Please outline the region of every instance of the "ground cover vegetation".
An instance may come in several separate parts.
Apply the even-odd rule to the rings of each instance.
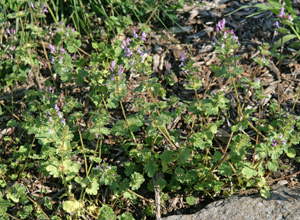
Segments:
[[[281,87],[280,68],[281,62],[290,54],[283,54],[284,43],[292,40],[294,48],[299,48],[300,23],[289,0],[282,2],[270,0],[268,4],[254,5],[261,11],[271,10],[276,16],[274,28],[283,36],[272,47],[267,43],[261,43],[253,60],[256,64],[251,77],[241,76],[243,69],[239,64],[241,57],[237,52],[241,44],[233,29],[227,27],[226,18],[219,20],[215,30],[216,35],[214,49],[218,59],[210,68],[216,78],[229,79],[231,83],[227,87],[234,96],[228,96],[222,88],[212,88],[210,84],[204,84],[198,69],[185,53],[181,54],[179,60],[167,64],[163,75],[154,74],[152,57],[148,55],[147,45],[150,29],[150,21],[167,30],[167,23],[178,24],[176,10],[183,7],[184,1],[84,1],[80,0],[62,1],[37,1],[7,0],[0,3],[1,42],[0,61],[1,76],[0,95],[0,114],[3,121],[0,143],[1,147],[0,170],[0,219],[151,219],[160,217],[160,209],[173,193],[184,194],[185,203],[192,206],[200,194],[213,198],[218,195],[230,196],[241,189],[258,188],[263,197],[269,197],[268,176],[282,167],[277,161],[285,156],[299,161],[295,148],[299,143],[300,119],[295,109],[299,96],[299,89],[294,91],[293,102],[288,106],[281,102],[280,88],[275,99],[268,98],[264,89],[265,84],[255,77],[259,69],[270,65],[271,60],[278,63],[277,88]],[[175,94],[170,94],[166,90],[175,86],[178,73],[185,76],[184,90],[191,93],[191,100],[183,100]],[[247,105],[250,94],[255,97],[255,106]],[[129,88],[129,80],[136,77],[135,87]],[[228,136],[219,135],[226,130]],[[181,124],[179,130],[176,125]]]

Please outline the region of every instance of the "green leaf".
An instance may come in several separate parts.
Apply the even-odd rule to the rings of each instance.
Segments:
[[[240,121],[235,125],[233,125],[231,129],[233,133],[234,132],[241,131],[246,129],[247,127],[248,129],[248,119],[242,119],[244,120]]]
[[[197,148],[199,148],[203,150],[207,146],[208,142],[207,135],[205,135],[205,132],[201,131],[203,132],[197,132],[192,135],[191,139],[190,139],[192,144]]]
[[[278,167],[278,161],[276,160],[271,160],[273,161],[268,161],[267,164],[268,169],[274,172],[277,171]]]
[[[128,134],[129,134],[127,125],[126,124],[125,120],[120,120],[118,121],[117,121],[112,130],[112,134],[118,136],[122,136]]]
[[[218,172],[222,175],[226,175],[231,176],[232,174],[232,169],[228,162],[226,162],[226,161],[222,163],[218,168]]]
[[[91,181],[86,189],[86,193],[90,194],[91,195],[97,195],[99,187],[99,185],[97,181],[97,179],[96,181],[95,179]]]
[[[100,209],[100,214],[98,218],[100,220],[114,220],[116,219],[116,215],[115,217],[114,212],[109,206],[105,205]]]
[[[22,208],[24,209],[20,212],[18,212],[18,213],[21,218],[21,219],[25,219],[26,218],[31,214],[33,210],[32,205],[26,205]]]
[[[76,200],[66,200],[68,201],[64,201],[63,204],[63,208],[66,212],[70,213],[75,212],[81,208],[82,207],[81,203]]]
[[[213,158],[213,162],[217,162],[218,161],[222,158],[222,154],[218,151],[216,151],[212,158]]]
[[[285,44],[284,43],[293,39],[297,37],[297,36],[293,34],[288,34],[290,35],[286,35],[277,41],[274,45],[271,50],[273,53],[281,44]]]
[[[143,121],[140,119],[138,115],[131,115],[127,117],[127,120],[129,125],[129,129],[133,132],[134,132],[138,131],[141,126],[143,125]]]
[[[195,197],[191,196],[190,196],[186,198],[187,203],[190,205],[194,205],[195,203]]]
[[[7,209],[7,208],[14,205],[13,203],[12,202],[11,204],[9,200],[5,200],[2,198],[0,198],[0,207],[5,213]]]
[[[250,162],[246,162],[244,165],[244,168],[242,169],[242,173],[245,177],[249,179],[252,178],[252,177],[257,175],[257,171],[253,168],[252,169],[251,164]]]
[[[294,148],[287,148],[289,149],[285,150],[286,153],[289,158],[295,158],[296,154],[296,152]]]
[[[161,191],[166,187],[167,183],[168,182],[164,179],[159,179],[154,183],[159,186],[159,190]]]
[[[167,172],[168,171],[170,167],[169,167],[171,162],[174,162],[176,158],[174,154],[175,154],[175,152],[166,150],[167,151],[164,151],[160,156],[161,161],[162,159],[162,170],[163,172]]]
[[[130,184],[129,184],[132,190],[136,190],[140,188],[141,185],[145,180],[142,174],[135,172],[131,175],[130,180],[131,178]]]
[[[60,177],[61,174],[59,170],[59,165],[60,165],[58,161],[53,161],[51,164],[46,167],[46,169],[49,173],[51,175],[56,178]]]
[[[45,198],[44,207],[45,205],[48,209],[52,210],[53,209],[52,204],[50,198],[46,196]]]
[[[124,213],[121,215],[119,215],[117,219],[120,220],[134,220],[134,219],[130,213]]]
[[[151,178],[158,172],[158,167],[159,167],[157,163],[154,162],[156,161],[148,160],[147,160],[145,164],[145,170],[148,176]]]
[[[187,149],[188,148],[183,148],[181,151],[179,148],[178,160],[177,160],[180,165],[184,165],[185,164],[191,159],[191,154],[190,156],[191,150]]]
[[[265,189],[261,189],[260,192],[261,196],[267,199],[268,198],[270,197],[270,193],[268,189],[264,188]]]

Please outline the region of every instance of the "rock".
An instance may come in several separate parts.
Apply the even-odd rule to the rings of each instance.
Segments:
[[[270,220],[280,220],[284,219],[293,220],[300,220],[300,190],[294,190],[287,188],[283,187],[278,189],[270,191],[271,196],[267,199],[262,198],[259,194],[252,195],[247,197],[247,196],[234,195],[232,197],[217,201],[210,204],[200,211],[194,214],[188,215],[183,215],[171,216],[164,218],[159,219],[162,220],[230,220]]]

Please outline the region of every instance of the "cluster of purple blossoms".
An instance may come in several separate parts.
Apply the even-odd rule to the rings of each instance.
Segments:
[[[63,118],[63,114],[60,110],[60,109],[56,103],[54,107],[57,117],[58,115],[59,120],[61,121],[58,121],[64,125],[66,125],[66,120],[67,119]],[[47,111],[47,114],[46,112],[45,118],[48,118],[51,124],[53,124],[54,123],[52,114]],[[49,131],[49,133],[52,133],[52,128],[50,128]]]
[[[75,30],[75,28],[71,28],[69,24],[67,26],[66,32],[66,36],[69,37],[71,32],[72,34]]]
[[[100,168],[97,164],[96,169],[96,170],[100,170],[99,171],[103,170],[105,175],[110,169],[111,171],[111,166],[106,164],[104,160],[103,159],[103,164],[100,165]],[[112,172],[112,176],[115,176],[114,172],[113,174]]]
[[[237,42],[235,43],[239,43],[238,38],[235,34],[232,28],[231,30],[230,30],[225,28],[225,25],[226,21],[227,20],[223,19],[221,21],[217,23],[217,25],[216,29],[218,33],[222,36],[222,38],[226,39],[232,37],[233,40]],[[221,46],[222,48],[223,50],[225,46],[225,45],[223,42]],[[219,41],[216,39],[214,40],[220,45]]]
[[[282,140],[283,137],[280,133],[279,140],[277,140],[277,141],[273,139],[271,144],[272,144],[273,147],[276,147],[278,143],[280,143],[284,145],[286,144],[287,140]]]
[[[39,7],[39,2],[37,6],[39,12],[43,11],[41,12],[46,13],[48,13],[47,6],[46,4],[43,4],[42,7]],[[33,2],[31,2],[30,5],[32,9],[35,9]]]
[[[16,36],[16,32],[15,29],[11,28],[12,29],[7,29],[7,31],[6,31],[10,37],[14,39],[15,42],[18,41]],[[13,49],[15,49],[15,47],[13,44]]]
[[[139,46],[137,49],[134,49],[130,48],[130,43],[128,43],[132,40],[130,38],[126,38],[126,40],[123,40],[121,46],[121,47],[125,52],[127,57],[132,57],[136,51],[138,53],[139,53],[142,57],[143,53],[140,48]],[[143,31],[141,37],[143,41],[146,41],[146,36],[148,35],[144,32]],[[133,36],[134,38],[138,38],[138,36],[135,30],[133,30]]]
[[[185,62],[184,52],[182,52],[181,56],[182,57],[178,60],[182,62],[180,64],[179,67],[184,67],[184,60]]]
[[[115,68],[116,64],[114,59],[111,63],[109,70],[111,74],[111,81],[115,81],[116,80],[115,76],[116,78],[115,72]],[[118,66],[117,73],[119,77],[120,80],[122,80],[122,75],[124,71],[124,68],[122,64]]]
[[[130,38],[126,38],[126,40],[123,40],[121,46],[122,49],[124,50],[126,58],[127,57],[132,59],[129,61],[129,65],[130,65],[133,67],[134,65],[135,64],[141,60],[143,60],[142,58],[144,54],[139,45],[137,48],[132,48],[134,47],[130,46],[131,39]],[[141,37],[143,41],[145,41],[147,36],[145,32],[143,32]],[[133,30],[133,38],[138,38],[138,35],[137,35],[135,30]],[[133,71],[137,71],[133,68],[132,70]],[[120,69],[119,71],[121,71]]]
[[[293,24],[293,20],[292,16],[288,14],[286,15],[284,12],[284,8],[282,5],[280,13],[278,16],[280,18],[284,21],[285,21],[290,24],[292,25]],[[275,24],[277,28],[280,28],[278,21],[277,20]]]
[[[58,61],[61,65],[63,62],[63,57],[62,55],[66,53],[64,52],[66,52],[64,48],[60,47],[59,50],[56,51],[55,45],[54,47],[51,43],[49,46],[50,52],[50,53],[59,57],[59,61]],[[51,58],[51,62],[52,64],[54,63],[56,59],[55,58]]]
[[[69,24],[65,27],[65,24],[61,22],[59,23],[59,27],[57,27],[56,32],[59,32],[60,34],[64,34],[68,37],[69,37],[71,33],[75,32],[75,28],[71,28]]]
[[[54,91],[52,87],[50,86],[51,87],[47,87],[46,86],[45,91],[50,93],[54,93]],[[44,101],[46,101],[46,98],[44,94],[42,97],[43,102]],[[40,92],[43,92],[43,90],[41,87]],[[48,101],[50,101],[50,98],[48,98]]]

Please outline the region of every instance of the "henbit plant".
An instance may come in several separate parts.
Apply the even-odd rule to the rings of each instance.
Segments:
[[[262,196],[268,197],[268,176],[280,167],[278,159],[286,155],[291,158],[296,156],[293,146],[300,143],[300,119],[291,112],[285,112],[279,103],[271,100],[269,105],[261,105],[265,96],[262,82],[255,78],[258,68],[268,64],[270,58],[269,45],[265,43],[259,47],[260,55],[254,59],[257,64],[252,79],[242,77],[238,82],[236,76],[241,75],[242,69],[238,64],[241,58],[236,53],[240,45],[237,37],[233,31],[225,27],[225,18],[217,24],[217,35],[215,46],[221,65],[214,64],[211,68],[216,77],[230,78],[236,105],[232,103],[221,90],[210,93],[210,85],[203,85],[198,69],[182,55],[180,61],[181,70],[186,76],[185,90],[192,90],[195,96],[192,101],[182,100],[174,94],[168,96],[165,86],[174,86],[174,73],[171,69],[163,76],[165,80],[162,85],[157,77],[153,77],[151,67],[151,57],[143,50],[143,44],[147,37],[145,31],[139,36],[133,30],[133,38],[127,38],[123,41],[116,40],[108,49],[101,42],[92,44],[94,49],[88,59],[75,60],[74,55],[80,51],[80,34],[64,24],[58,24],[55,34],[54,45],[50,44],[44,55],[50,59],[49,66],[54,72],[43,88],[32,89],[25,92],[25,109],[19,118],[4,101],[0,102],[5,110],[0,109],[0,114],[11,113],[16,120],[12,119],[7,122],[7,127],[21,130],[20,137],[5,137],[5,143],[10,144],[12,154],[4,155],[0,162],[0,181],[1,193],[0,216],[2,220],[14,217],[40,219],[76,219],[80,218],[109,219],[133,219],[132,215],[124,212],[128,205],[137,205],[140,199],[145,202],[144,215],[153,216],[155,208],[154,200],[143,197],[143,193],[158,191],[162,202],[168,199],[170,192],[185,193],[187,203],[193,205],[196,197],[201,193],[213,197],[219,194],[231,195],[240,189],[251,187],[259,187]],[[127,110],[124,99],[129,92],[127,82],[134,75],[140,77],[139,83],[133,90],[130,102],[136,110]],[[88,96],[92,103],[87,106],[88,101],[73,96],[66,90],[71,84],[82,90],[89,85]],[[21,181],[31,180],[31,174],[43,177],[39,194],[34,194],[28,186]],[[17,53],[18,59],[11,66],[17,65],[17,75],[32,64],[25,53]],[[59,198],[53,200],[47,191],[47,181],[52,181],[62,188]],[[256,108],[247,108],[247,101],[250,91],[257,99]],[[217,134],[220,129],[227,130],[230,134],[226,140],[218,141]],[[178,117],[184,125],[177,130],[172,123]],[[108,136],[114,136],[114,145],[105,143]],[[63,83],[64,89],[56,84],[55,73]],[[14,31],[10,28],[12,39],[20,33]],[[201,99],[198,93],[202,86],[205,90]],[[22,45],[16,45],[16,51],[21,51]],[[6,87],[10,87],[12,81],[6,80]],[[15,204],[19,207],[18,211],[11,209]],[[245,91],[245,97],[240,96],[241,89]],[[255,131],[255,139],[248,134]],[[262,117],[262,112],[268,113],[268,117]],[[17,83],[19,79],[9,78]],[[17,105],[12,98],[11,105]],[[237,111],[237,116],[229,114]],[[84,111],[86,107],[90,108],[88,112]],[[118,162],[120,155],[124,158]]]

